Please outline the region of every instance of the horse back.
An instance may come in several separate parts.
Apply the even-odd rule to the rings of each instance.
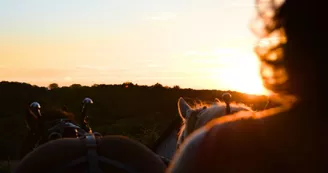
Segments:
[[[125,173],[129,172],[142,173],[163,173],[166,167],[166,165],[162,162],[161,158],[156,155],[149,149],[145,146],[137,142],[122,136],[108,136],[101,138],[97,138],[97,146],[93,146],[91,149],[97,152],[97,157],[93,156],[91,161],[99,163],[99,167],[105,172],[110,172]],[[82,159],[88,159],[92,155],[88,155],[89,149],[86,145],[86,141],[82,139],[71,138],[61,139],[51,141],[37,148],[26,156],[20,163],[14,173],[43,173],[58,170],[63,173],[68,172],[72,173],[77,172],[82,172],[88,169],[88,161]],[[107,163],[114,163],[116,162],[133,171],[126,171],[117,166]],[[107,162],[101,161],[101,158],[110,159]],[[73,163],[75,163],[73,166],[67,167]]]

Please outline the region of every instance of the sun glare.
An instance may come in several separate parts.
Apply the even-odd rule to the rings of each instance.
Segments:
[[[262,84],[262,82],[260,76],[250,72],[247,72],[248,69],[244,68],[239,68],[241,69],[236,70],[236,68],[231,68],[233,69],[227,69],[225,73],[229,75],[217,75],[222,79],[219,81],[224,81],[226,88],[230,90],[241,92],[249,94],[263,95],[267,95],[268,93],[267,91]],[[222,85],[222,83],[218,83],[218,86]],[[242,73],[240,75],[240,72],[244,72]]]
[[[269,93],[267,89],[263,86],[260,74],[260,66],[259,61],[255,55],[251,53],[239,52],[238,54],[237,52],[228,57],[224,59],[219,57],[218,56],[217,61],[222,63],[222,68],[217,68],[212,75],[213,80],[219,81],[216,84],[219,89],[223,87],[228,90],[232,90],[249,94],[264,95],[268,95]]]

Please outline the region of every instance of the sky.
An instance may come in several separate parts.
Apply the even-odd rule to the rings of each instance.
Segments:
[[[249,23],[254,14],[254,0],[124,0],[115,1],[111,0],[58,0],[54,1],[34,0],[0,0],[0,80],[26,82],[42,86],[46,86],[54,82],[62,86],[77,83],[85,85],[100,84],[119,84],[128,81],[142,85],[152,85],[158,82],[164,85],[171,86],[178,85],[183,88],[233,90],[254,94],[266,94],[267,92],[262,85],[259,73],[259,62],[253,51],[253,47],[257,39],[249,29]]]

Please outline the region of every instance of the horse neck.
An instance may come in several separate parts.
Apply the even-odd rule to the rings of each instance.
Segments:
[[[202,112],[200,112],[199,116],[198,114],[198,118],[196,123],[195,128],[199,128],[203,126],[209,122],[210,121],[214,119],[225,115],[225,107],[221,105],[213,105]]]
[[[178,133],[178,146],[180,142],[183,142],[186,137],[196,130],[204,126],[209,122],[215,119],[226,115],[225,112],[225,105],[224,105],[220,103],[213,105],[210,107],[191,116],[189,116],[193,119],[189,119],[185,121],[184,121]],[[231,111],[232,113],[244,110],[245,111],[251,111],[251,109],[243,105],[233,104],[231,106]]]
[[[201,111],[199,115],[197,115],[198,118],[196,123],[195,126],[196,129],[200,128],[205,125],[209,122],[215,119],[226,115],[226,110],[225,112],[226,106],[226,105],[219,103],[214,105],[213,105],[202,112]],[[238,112],[243,110],[246,111],[250,111],[251,109],[245,106],[237,104],[231,104],[231,113],[233,113]]]

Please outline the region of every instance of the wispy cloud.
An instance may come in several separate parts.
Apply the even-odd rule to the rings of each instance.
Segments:
[[[171,12],[165,12],[161,13],[157,15],[153,16],[148,19],[152,20],[159,21],[164,21],[172,19],[176,17],[176,14]]]

